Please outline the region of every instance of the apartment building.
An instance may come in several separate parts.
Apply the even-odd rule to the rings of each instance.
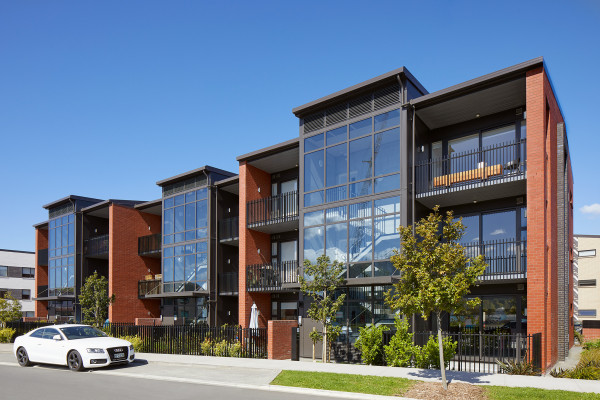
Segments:
[[[595,339],[600,338],[600,315],[597,314],[600,309],[600,294],[598,290],[597,283],[600,279],[600,254],[596,254],[600,249],[600,235],[578,235],[574,236],[575,262],[577,269],[576,289],[577,293],[576,304],[576,318],[581,324],[582,328],[582,332],[586,340]]]
[[[238,323],[247,328],[253,305],[259,310],[259,326],[281,326],[269,333],[282,332],[281,342],[289,341],[289,328],[300,322],[302,355],[313,353],[306,336],[315,324],[305,314],[311,301],[298,290],[304,260],[314,262],[321,253],[345,265],[344,304],[335,321],[344,328],[335,351],[342,360],[356,360],[353,344],[361,326],[393,323],[394,316],[383,297],[398,276],[389,258],[400,245],[398,227],[416,223],[437,205],[462,217],[467,230],[462,241],[470,255],[484,254],[489,266],[472,292],[482,303],[463,319],[446,316],[443,329],[530,334],[541,333],[544,367],[564,358],[572,344],[573,319],[572,244],[572,173],[564,120],[542,57],[537,58],[430,94],[416,78],[404,67],[317,99],[292,110],[299,121],[299,132],[291,139],[238,157],[239,174],[207,166],[156,182],[163,197],[147,202],[90,199],[72,196],[47,205],[49,220],[36,226],[37,288],[48,285],[48,294],[38,293],[36,315],[78,316],[74,299],[84,278],[95,269],[109,278],[111,292],[118,296],[110,312],[111,322],[150,318],[166,323]],[[414,330],[434,329],[430,322],[415,316],[411,320]]]
[[[14,298],[19,300],[23,317],[34,317],[34,303],[32,299],[35,292],[35,284],[34,280],[35,272],[35,253],[26,251],[10,250],[0,249],[0,298],[4,298],[5,294],[10,294]]]

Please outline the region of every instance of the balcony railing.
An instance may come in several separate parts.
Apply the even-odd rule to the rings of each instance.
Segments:
[[[219,275],[219,294],[236,294],[239,292],[238,279],[238,273],[234,272],[226,272]]]
[[[449,189],[467,189],[500,182],[517,180],[525,177],[526,169],[526,146],[525,139],[515,142],[510,142],[453,154],[445,157],[435,158],[416,164],[416,190],[419,197],[444,193]]]
[[[47,248],[45,249],[39,249],[38,252],[38,265],[43,266],[48,266],[48,250]]]
[[[157,233],[159,234],[155,234],[139,237],[138,240],[138,255],[142,256],[153,255],[157,255],[161,253],[161,243],[162,237],[161,233]]]
[[[37,298],[41,298],[48,297],[48,285],[41,285],[37,286]]]
[[[229,241],[233,240],[238,239],[239,235],[239,217],[236,216],[219,221],[219,237],[220,241]]]
[[[247,202],[247,223],[249,227],[260,225],[271,224],[297,220],[299,211],[298,202],[298,191],[288,192],[262,199],[255,200]]]
[[[275,264],[270,264],[250,265],[246,267],[246,286],[248,291],[275,291],[282,290],[284,284],[294,284],[299,282],[298,277],[298,261],[286,261]]]
[[[162,293],[162,279],[150,279],[148,280],[144,280],[138,281],[138,297],[143,298],[149,295],[156,295]]]
[[[84,242],[84,255],[90,257],[94,257],[108,255],[109,251],[109,237],[108,233],[103,235],[97,236],[89,239]]]
[[[510,239],[504,240],[477,242],[462,244],[465,249],[466,254],[470,257],[474,257],[481,255],[485,255],[485,261],[488,265],[484,273],[479,279],[483,281],[514,279],[525,279],[527,268],[527,242]]]

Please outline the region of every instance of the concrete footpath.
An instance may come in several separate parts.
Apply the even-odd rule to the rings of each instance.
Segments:
[[[282,370],[310,371],[395,377],[424,381],[441,382],[439,370],[426,370],[410,368],[397,368],[348,364],[325,364],[308,361],[300,361],[228,358],[199,356],[139,353],[135,356],[138,361],[127,368],[100,369],[93,372],[149,379],[166,380],[233,387],[321,395],[333,397],[365,399],[386,398],[385,396],[378,396],[348,393],[294,388],[269,385],[270,381]],[[583,392],[600,393],[600,382],[548,377],[537,377],[497,374],[473,373],[457,371],[447,371],[447,376],[450,382],[461,382],[478,385],[491,385],[515,387],[526,387]],[[0,344],[0,352],[12,352],[12,345]],[[133,367],[137,364],[142,368]]]

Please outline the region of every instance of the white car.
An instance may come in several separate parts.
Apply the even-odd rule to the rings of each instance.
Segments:
[[[48,326],[33,330],[15,339],[13,350],[18,362],[22,366],[29,366],[35,363],[66,365],[73,371],[81,371],[86,368],[94,368],[117,364],[134,362],[135,354],[133,345],[128,341],[111,337],[96,328],[86,325],[65,324]]]

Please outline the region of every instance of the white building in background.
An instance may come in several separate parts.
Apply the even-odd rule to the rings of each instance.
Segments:
[[[33,298],[35,295],[35,253],[26,251],[8,250],[0,249],[0,297],[4,297],[6,293],[10,293],[12,296],[20,301],[22,308],[23,317],[33,317],[35,309]]]

